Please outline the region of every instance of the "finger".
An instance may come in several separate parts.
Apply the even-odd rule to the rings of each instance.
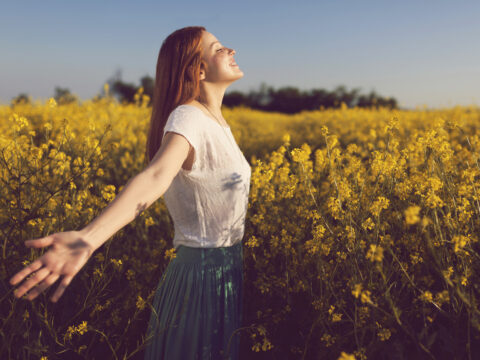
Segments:
[[[37,239],[27,240],[25,242],[25,246],[30,247],[34,247],[36,248],[48,246],[52,244],[53,242],[53,236],[51,235],[45,237]]]
[[[15,295],[18,299],[19,298],[24,294],[27,292],[34,286],[41,281],[47,276],[50,274],[50,270],[44,267],[45,268],[43,268],[36,272],[34,276],[23,283],[16,291]]]
[[[50,275],[45,278],[45,280],[32,290],[27,297],[28,300],[32,300],[35,298],[51,285],[56,282],[60,275],[56,273],[51,273]]]
[[[51,301],[55,303],[63,294],[67,286],[69,285],[73,278],[73,276],[64,276],[54,295],[52,296]]]
[[[20,271],[13,276],[10,280],[10,284],[13,285],[17,284],[30,274],[36,271],[43,266],[42,262],[38,259],[30,264]]]

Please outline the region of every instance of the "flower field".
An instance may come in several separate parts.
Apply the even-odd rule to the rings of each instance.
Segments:
[[[239,330],[242,340],[242,359],[474,359],[480,351],[480,163],[480,108],[458,107],[436,110],[351,109],[344,106],[338,109],[318,110],[291,115],[261,112],[242,107],[222,110],[238,143],[252,167],[251,189],[244,242],[245,299],[244,327]],[[81,229],[93,219],[144,166],[145,143],[151,110],[146,96],[138,92],[135,104],[120,104],[109,96],[80,103],[58,104],[52,99],[45,103],[0,105],[0,131],[1,333],[0,358],[37,359],[133,359],[142,357],[150,308],[159,278],[175,253],[172,248],[173,226],[162,197],[98,249],[55,305],[47,300],[57,284],[33,301],[14,298],[8,279],[47,249],[27,249],[22,242],[56,232]]]

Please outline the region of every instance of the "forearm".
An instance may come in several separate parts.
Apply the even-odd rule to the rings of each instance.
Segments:
[[[167,181],[161,181],[159,177],[155,177],[151,171],[143,171],[138,174],[129,180],[122,190],[115,198],[102,212],[102,213],[80,231],[85,241],[91,244],[96,250],[105,242],[118,231],[133,220],[164,194],[168,187]]]

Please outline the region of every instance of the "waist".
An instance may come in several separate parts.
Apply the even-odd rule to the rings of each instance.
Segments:
[[[215,247],[211,248],[193,247],[180,244],[176,251],[176,256],[172,261],[176,262],[207,265],[236,265],[243,264],[243,247],[242,240],[233,245],[226,247]]]

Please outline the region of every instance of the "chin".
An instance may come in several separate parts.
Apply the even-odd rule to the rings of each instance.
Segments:
[[[236,80],[243,78],[244,74],[243,71],[238,72],[240,73],[235,77],[235,81]]]

